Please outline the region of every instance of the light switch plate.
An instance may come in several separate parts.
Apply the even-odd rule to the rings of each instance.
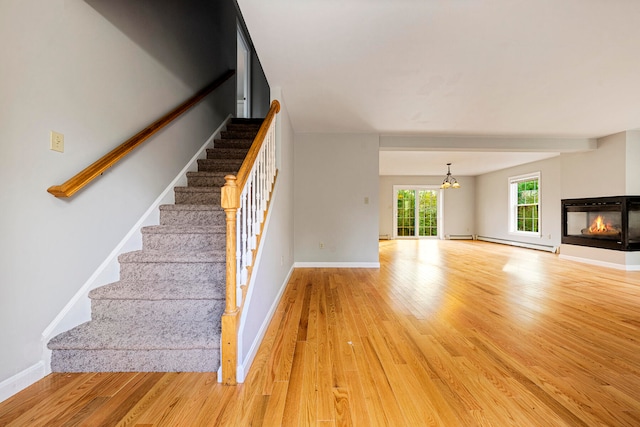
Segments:
[[[63,152],[64,152],[64,135],[60,133],[51,130],[50,135],[50,149],[54,151]]]

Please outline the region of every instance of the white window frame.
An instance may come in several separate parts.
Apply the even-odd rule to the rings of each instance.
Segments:
[[[542,189],[541,173],[538,171],[532,173],[515,176],[508,178],[509,202],[509,234],[530,237],[541,237],[542,215],[542,205],[541,201]],[[520,182],[533,180],[538,179],[538,223],[537,232],[523,231],[517,230],[517,217],[518,213],[517,194],[517,184]]]

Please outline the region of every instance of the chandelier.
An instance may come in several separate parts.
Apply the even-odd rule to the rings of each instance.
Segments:
[[[457,179],[452,176],[450,170],[450,165],[453,163],[447,163],[448,170],[445,179],[444,179],[440,188],[442,189],[455,188],[453,189],[460,188],[460,184],[458,183]]]

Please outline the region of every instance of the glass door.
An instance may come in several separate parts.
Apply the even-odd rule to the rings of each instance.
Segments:
[[[395,237],[407,237],[411,238],[430,237],[439,237],[439,198],[440,190],[427,187],[394,187],[396,206],[394,218],[394,225]]]

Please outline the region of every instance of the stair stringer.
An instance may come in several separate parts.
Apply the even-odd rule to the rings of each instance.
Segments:
[[[167,204],[173,204],[175,200],[174,187],[179,186],[185,186],[187,182],[187,172],[198,171],[198,159],[205,159],[207,148],[213,148],[214,140],[220,138],[221,133],[233,117],[229,115],[211,135],[185,166],[168,185],[112,251],[76,293],[42,333],[41,342],[43,350],[42,361],[45,367],[45,376],[51,373],[51,359],[52,351],[46,346],[52,338],[61,333],[76,327],[85,322],[91,320],[91,301],[88,296],[90,291],[101,286],[117,281],[120,276],[120,264],[117,257],[125,253],[142,249],[142,237],[141,228],[159,224],[160,211],[159,206]]]

